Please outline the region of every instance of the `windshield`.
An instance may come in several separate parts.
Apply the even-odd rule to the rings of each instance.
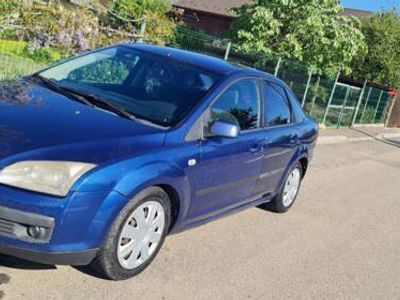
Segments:
[[[47,69],[38,74],[43,78],[62,88],[77,92],[81,95],[86,95],[100,99],[122,109],[133,116],[163,127],[172,127],[181,121],[200,101],[220,77],[220,75],[173,59],[168,56],[164,57],[143,52],[127,46],[116,46],[84,55]]]

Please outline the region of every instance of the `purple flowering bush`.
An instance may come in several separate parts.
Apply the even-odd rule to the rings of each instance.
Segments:
[[[92,1],[90,6],[83,4],[90,1],[81,1],[79,6],[69,0],[47,0],[35,1],[1,0],[0,9],[0,41],[19,41],[24,42],[24,51],[19,52],[31,59],[45,63],[50,63],[63,58],[97,48],[120,42],[132,41],[136,38],[140,27],[140,23],[133,23],[115,22],[115,13],[121,13],[124,17],[135,18],[131,11],[125,12],[108,10]],[[164,22],[162,28],[156,33],[151,22],[158,22],[152,18],[145,36],[161,40],[168,33],[165,29]],[[123,0],[116,0],[117,4]],[[147,3],[152,1],[143,1]]]

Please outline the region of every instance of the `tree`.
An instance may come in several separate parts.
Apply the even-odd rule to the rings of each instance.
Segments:
[[[112,5],[111,10],[112,15],[111,18],[112,24],[126,29],[137,30],[143,22],[143,18],[146,18],[146,36],[152,43],[162,44],[166,41],[172,39],[174,34],[175,24],[173,18],[169,14],[172,8],[172,6],[170,2],[166,0],[115,0]]]
[[[233,23],[230,35],[238,50],[246,52],[277,56],[298,61],[305,64],[320,73],[336,74],[340,69],[347,74],[352,71],[350,65],[354,57],[359,56],[363,57],[367,52],[363,34],[360,29],[360,21],[355,18],[342,15],[343,10],[337,0],[258,0],[252,3],[233,10],[239,16]]]
[[[397,11],[381,13],[362,21],[362,31],[365,36],[368,47],[368,55],[363,58],[356,58],[353,62],[353,76],[360,79],[365,79],[399,89],[400,87],[400,67],[399,63],[400,59],[400,17]]]

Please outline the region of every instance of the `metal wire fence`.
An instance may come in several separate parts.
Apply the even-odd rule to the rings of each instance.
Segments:
[[[364,124],[385,124],[392,104],[394,100],[389,91],[370,86],[366,82],[363,87],[341,83],[338,76],[334,78],[318,74],[304,65],[277,57],[270,57],[263,55],[249,55],[235,51],[235,47],[229,40],[211,36],[187,27],[177,27],[177,38],[173,46],[222,58],[234,63],[261,70],[274,75],[283,80],[297,96],[304,110],[322,124],[328,127],[345,127]]]
[[[388,113],[393,100],[388,91],[370,86],[366,84],[362,87],[349,85],[339,82],[339,76],[335,79],[320,75],[301,64],[276,57],[270,57],[263,55],[249,55],[236,51],[234,45],[227,39],[222,39],[179,25],[176,29],[175,39],[170,42],[170,46],[211,55],[243,66],[255,68],[272,74],[283,80],[291,88],[298,98],[304,110],[322,124],[328,127],[345,127],[360,124],[384,124],[388,118]],[[29,56],[29,44],[25,42],[0,39],[0,81],[9,80],[32,73],[54,62],[54,59],[50,60],[43,59],[39,61]],[[143,42],[150,43],[153,41],[143,38]]]

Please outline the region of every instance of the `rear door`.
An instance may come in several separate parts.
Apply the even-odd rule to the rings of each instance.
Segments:
[[[299,135],[294,114],[285,88],[279,84],[272,82],[263,82],[264,118],[264,127],[263,134],[267,144],[260,174],[256,189],[256,193],[262,193],[271,194],[276,193],[283,175],[284,176],[289,164],[294,156],[299,145]]]

